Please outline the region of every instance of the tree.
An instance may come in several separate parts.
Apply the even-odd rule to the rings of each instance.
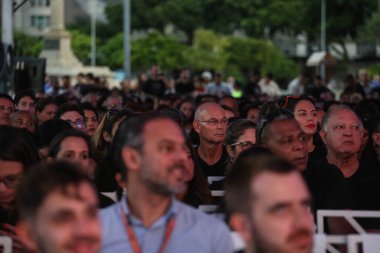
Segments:
[[[32,36],[30,36],[21,32],[15,32],[14,37],[14,41],[15,55],[17,56],[38,57],[42,50],[44,45],[42,39],[39,39]]]
[[[69,32],[72,34],[71,45],[73,51],[75,55],[81,62],[85,64],[89,64],[90,63],[91,43],[91,37],[81,32],[76,30],[73,30]]]
[[[364,25],[358,28],[359,39],[363,41],[376,43],[380,43],[380,8],[379,10],[372,14],[371,18],[366,19],[366,21]]]

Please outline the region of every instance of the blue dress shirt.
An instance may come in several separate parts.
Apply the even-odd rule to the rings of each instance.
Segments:
[[[133,253],[126,230],[122,220],[121,215],[126,215],[127,219],[132,227],[138,241],[140,247],[143,253],[157,253],[163,240],[164,235],[168,219],[175,214],[176,223],[168,244],[164,252],[167,253],[231,253],[234,251],[232,239],[229,230],[225,224],[217,219],[178,201],[173,198],[171,205],[167,212],[161,217],[149,228],[145,227],[139,219],[131,215],[128,209],[125,195],[122,201],[104,209],[100,213],[102,228],[102,246],[101,253]]]

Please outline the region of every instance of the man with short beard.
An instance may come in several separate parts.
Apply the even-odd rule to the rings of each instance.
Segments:
[[[114,151],[115,159],[121,174],[121,180],[126,184],[127,192],[122,198],[120,202],[102,210],[101,217],[103,232],[102,253],[137,252],[146,253],[150,252],[183,253],[233,252],[233,247],[230,235],[226,226],[218,220],[175,200],[174,195],[180,193],[185,189],[186,173],[185,162],[187,158],[187,147],[183,132],[175,121],[165,116],[150,113],[129,118],[121,124],[115,136]]]
[[[311,253],[313,236],[313,220],[310,208],[310,195],[302,178],[295,166],[273,155],[269,150],[262,148],[252,148],[241,153],[236,160],[226,179],[226,208],[230,218],[229,222],[232,228],[240,234],[246,243],[245,253]]]
[[[97,253],[100,248],[101,233],[98,212],[98,201],[95,191],[89,178],[80,171],[75,165],[65,162],[54,162],[40,165],[30,170],[24,177],[19,185],[16,201],[17,201],[21,219],[17,226],[17,232],[21,240],[24,244],[31,252],[48,253],[67,253],[72,252],[93,253]]]

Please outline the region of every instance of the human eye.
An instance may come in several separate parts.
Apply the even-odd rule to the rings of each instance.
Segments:
[[[173,152],[175,148],[173,144],[169,143],[165,143],[161,144],[159,148],[161,152],[165,153],[169,153]]]
[[[304,117],[308,115],[307,114],[305,111],[300,111],[302,112],[298,112],[298,116]]]
[[[287,205],[283,204],[279,205],[278,205],[274,207],[271,211],[272,214],[276,216],[281,216],[279,217],[285,216],[289,213],[290,209],[291,208]]]
[[[88,160],[89,158],[89,154],[86,152],[82,153],[81,157],[82,155],[82,160]]]
[[[358,125],[352,125],[351,127],[353,128],[351,129],[358,130],[360,129]]]
[[[344,129],[344,126],[341,124],[337,124],[339,125],[336,125],[332,128],[335,130],[340,130]]]
[[[63,154],[63,158],[65,158],[69,159],[74,157],[74,153],[72,152],[66,152]]]
[[[57,213],[52,216],[52,222],[58,225],[62,225],[67,223],[73,220],[74,219],[73,214],[67,211],[62,211]]]
[[[306,140],[306,135],[302,134],[303,135],[300,135],[299,139],[300,141],[305,142]]]
[[[98,216],[98,209],[95,205],[94,207],[89,207],[86,212],[87,216],[88,217],[92,219],[96,219]]]
[[[318,112],[314,111],[312,112],[311,113],[311,114],[313,117],[317,117],[317,113]]]
[[[7,108],[5,106],[1,105],[0,108],[1,111],[3,111]]]
[[[207,122],[211,123],[209,124],[214,126],[215,125],[217,125],[218,121],[219,120],[214,119],[211,119]]]

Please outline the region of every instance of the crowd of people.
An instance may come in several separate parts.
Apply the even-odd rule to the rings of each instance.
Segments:
[[[137,85],[133,87],[128,79],[122,82],[120,88],[107,89],[105,81],[90,74],[79,74],[75,86],[68,77],[49,79],[41,91],[19,90],[14,95],[0,94],[0,215],[1,225],[0,234],[12,238],[13,252],[116,252],[203,252],[228,253],[237,251],[231,236],[231,231],[238,233],[245,243],[244,252],[311,252],[316,211],[324,209],[345,210],[380,210],[380,119],[379,84],[375,77],[372,81],[365,70],[360,70],[357,76],[347,75],[345,88],[338,100],[319,75],[312,78],[305,72],[290,82],[285,95],[269,72],[263,78],[257,70],[243,88],[231,77],[224,83],[222,73],[203,72],[200,78],[191,78],[189,69],[182,69],[178,79],[167,79],[155,66],[148,79],[144,73],[138,75]],[[327,223],[330,233],[349,233],[353,230],[346,222],[335,218],[328,218]],[[217,212],[224,215],[211,215],[197,209],[209,205],[218,206]],[[379,224],[363,219],[359,221],[366,229],[379,229]]]

